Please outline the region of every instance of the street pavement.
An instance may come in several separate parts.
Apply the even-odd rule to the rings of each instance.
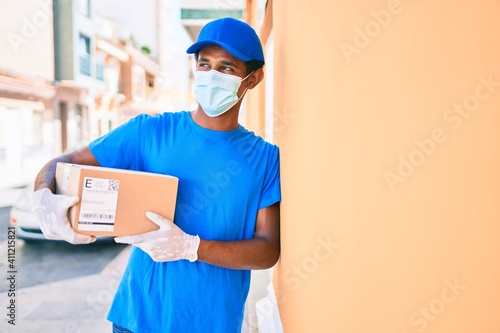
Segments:
[[[43,274],[43,272],[24,272],[10,271],[8,267],[7,240],[1,243],[2,277],[13,282],[8,291],[0,293],[1,310],[0,332],[11,333],[51,332],[58,333],[111,333],[111,325],[106,318],[112,299],[122,275],[129,255],[130,246],[126,247],[99,273],[18,289],[15,281],[20,274]],[[22,193],[22,187],[33,181],[36,170],[40,165],[30,170],[18,170],[17,172],[0,165],[0,207],[10,207]]]
[[[17,188],[1,189],[0,187],[0,207],[5,207],[12,206],[12,205],[17,199],[21,194],[24,190],[21,188]]]
[[[22,161],[16,164],[9,165],[4,161],[0,161],[0,193],[4,191],[10,191],[11,189],[20,188],[33,182],[40,169],[47,162],[53,157],[50,147],[45,147],[31,151],[23,155]]]
[[[0,297],[5,314],[1,316],[5,319],[0,322],[0,331],[7,333],[53,332],[62,333],[111,333],[111,325],[106,319],[106,315],[128,259],[130,246],[128,246],[99,273],[66,280],[39,285],[18,290],[14,287],[9,291],[0,293]]]

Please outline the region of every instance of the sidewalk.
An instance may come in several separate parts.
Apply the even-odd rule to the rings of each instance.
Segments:
[[[0,188],[0,208],[5,207],[12,206],[23,192],[23,188],[16,188],[4,189]]]
[[[33,157],[26,161],[22,166],[16,167],[10,167],[6,165],[0,161],[0,190],[3,190],[13,188],[19,188],[27,185],[33,182],[36,176],[42,167],[50,158],[45,156],[40,157],[40,156]]]
[[[0,300],[2,300],[2,320],[0,324],[0,332],[11,333],[49,332],[66,333],[111,333],[111,324],[105,319],[117,287],[126,265],[131,247],[129,245],[98,274],[60,281],[16,290],[15,298],[9,297],[8,292],[0,293]],[[11,299],[15,299],[15,326],[8,323],[8,303]],[[31,275],[36,272],[26,272]],[[18,272],[18,276],[24,272]]]
[[[10,206],[19,196],[23,187],[33,184],[36,176],[42,167],[52,156],[50,152],[47,148],[43,148],[31,152],[23,156],[23,162],[18,166],[8,166],[4,161],[0,160],[0,207]]]

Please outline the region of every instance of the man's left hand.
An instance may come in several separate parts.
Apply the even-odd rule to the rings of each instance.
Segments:
[[[197,253],[200,242],[200,237],[189,235],[183,232],[179,227],[169,220],[160,215],[150,212],[146,212],[146,217],[159,226],[159,229],[142,234],[131,236],[116,237],[115,240],[118,243],[132,244],[140,248],[147,253],[154,261],[158,262],[173,261],[182,259],[186,259],[192,262],[196,261],[198,257]]]

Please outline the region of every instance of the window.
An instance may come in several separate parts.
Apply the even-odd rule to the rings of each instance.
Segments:
[[[215,19],[225,17],[232,17],[238,19],[243,19],[243,9],[221,9],[216,10],[210,9],[181,9],[181,19]]]
[[[153,89],[155,85],[155,76],[147,72],[146,73],[146,82],[147,88],[149,88]]]
[[[91,43],[90,38],[80,33],[79,37],[79,41],[78,48],[80,64],[80,73],[87,76],[91,76]]]
[[[96,69],[96,79],[102,81],[104,81],[105,60],[105,53],[101,51],[98,51],[96,57],[96,61],[95,65]]]
[[[82,34],[80,34],[79,37],[79,44],[78,46],[79,50],[79,54],[86,54],[90,55],[90,38]]]
[[[91,0],[78,0],[79,11],[84,15],[90,18],[91,16]]]

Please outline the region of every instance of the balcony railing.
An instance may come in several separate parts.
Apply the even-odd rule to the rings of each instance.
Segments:
[[[88,76],[91,76],[91,58],[90,54],[81,54],[79,60],[80,58],[80,74]]]
[[[102,81],[104,81],[104,63],[97,62],[96,65],[96,79]]]
[[[221,8],[217,9],[181,9],[181,19],[185,20],[186,19],[215,19],[223,17],[231,17],[239,19],[243,18],[243,9],[226,9]]]

